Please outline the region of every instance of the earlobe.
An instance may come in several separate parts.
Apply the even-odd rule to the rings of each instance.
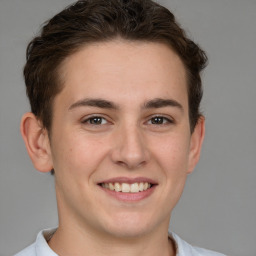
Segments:
[[[37,119],[33,113],[26,113],[22,118],[20,127],[21,133],[23,138],[29,155],[32,161],[34,166],[38,171],[43,172],[48,172],[53,169],[49,139],[46,129],[42,127],[41,122]]]
[[[200,158],[200,154],[205,133],[205,120],[204,116],[200,116],[200,117],[197,123],[191,136],[190,147],[189,160],[188,173],[191,173],[194,169]]]

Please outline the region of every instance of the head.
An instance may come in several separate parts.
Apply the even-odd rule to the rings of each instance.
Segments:
[[[199,106],[202,94],[200,72],[207,58],[197,45],[187,38],[184,32],[177,24],[173,16],[168,10],[149,0],[87,0],[83,0],[69,7],[53,18],[44,26],[40,36],[34,39],[28,47],[28,60],[24,70],[27,89],[33,112],[25,115],[22,122],[22,132],[28,151],[36,169],[47,172],[54,167],[60,226],[89,230],[97,236],[140,238],[151,233],[163,234],[167,230],[171,212],[181,195],[187,176],[194,168],[199,158],[204,132],[204,120],[200,116]]]
[[[60,66],[67,57],[73,54],[86,45],[92,43],[105,42],[120,38],[129,41],[158,42],[164,43],[169,47],[179,56],[183,63],[186,70],[188,100],[189,106],[190,129],[192,133],[200,115],[200,103],[202,96],[202,87],[200,73],[205,66],[207,59],[205,53],[192,41],[187,37],[184,31],[177,23],[174,16],[169,10],[150,0],[111,0],[107,1],[101,0],[81,0],[67,8],[55,16],[44,25],[39,36],[33,39],[27,47],[27,62],[24,69],[24,74],[27,91],[31,106],[32,113],[42,122],[43,127],[47,129],[50,135],[51,125],[53,115],[52,108],[55,97],[63,88],[62,78],[60,72]]]

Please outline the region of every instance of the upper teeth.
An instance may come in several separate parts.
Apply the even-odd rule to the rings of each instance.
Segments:
[[[108,189],[113,190],[111,191],[124,192],[129,193],[129,192],[134,193],[141,192],[139,191],[144,191],[151,187],[152,186],[150,183],[146,182],[134,183],[130,184],[126,183],[120,183],[116,182],[114,183],[102,183],[101,186]]]

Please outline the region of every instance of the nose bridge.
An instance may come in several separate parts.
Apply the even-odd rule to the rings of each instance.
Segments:
[[[135,168],[144,164],[148,161],[149,155],[146,142],[142,131],[140,127],[135,123],[127,123],[120,126],[118,130],[118,135],[116,138],[115,148],[113,154],[113,159],[116,163],[124,165],[130,169]]]

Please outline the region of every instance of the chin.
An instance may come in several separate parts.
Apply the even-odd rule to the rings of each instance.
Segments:
[[[130,226],[128,225],[124,226],[125,225],[117,227],[117,226],[111,228],[111,227],[107,229],[108,234],[114,237],[119,238],[128,239],[137,238],[142,236],[145,235],[150,232],[150,230],[148,226],[147,227],[139,226],[141,227],[135,226]]]
[[[139,237],[151,232],[157,224],[154,225],[154,221],[150,218],[142,215],[143,214],[137,213],[130,214],[126,213],[122,213],[124,214],[115,215],[113,219],[110,221],[104,223],[104,227],[107,233],[112,234],[112,235],[119,238],[134,238]]]

